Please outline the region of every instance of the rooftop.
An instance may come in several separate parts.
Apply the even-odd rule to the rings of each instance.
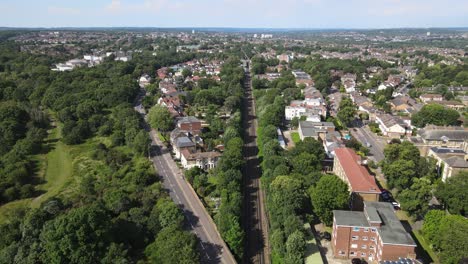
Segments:
[[[374,177],[372,176],[364,166],[360,165],[361,159],[352,149],[348,148],[339,148],[335,150],[335,156],[339,161],[346,175],[351,186],[352,192],[378,193],[382,193],[381,192],[375,181]]]

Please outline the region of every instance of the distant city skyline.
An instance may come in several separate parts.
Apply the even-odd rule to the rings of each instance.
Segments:
[[[164,0],[89,0],[71,1],[49,0],[38,1],[26,0],[1,0],[0,5],[0,27],[189,27],[269,28],[309,28],[313,29],[344,28],[364,29],[369,28],[390,28],[413,27],[423,28],[434,27],[468,27],[468,1],[456,0],[298,0]]]

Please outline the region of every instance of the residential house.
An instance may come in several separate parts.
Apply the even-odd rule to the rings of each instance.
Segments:
[[[180,129],[181,130],[191,133],[193,135],[197,135],[201,133],[202,126],[202,122],[197,118],[193,116],[184,116],[186,117],[181,117],[177,119],[177,123],[176,127]]]
[[[166,78],[168,76],[169,70],[167,67],[162,67],[164,68],[161,68],[157,70],[157,74],[158,78],[162,80]]]
[[[419,98],[425,103],[427,103],[435,101],[441,101],[443,100],[443,96],[440,94],[421,94]]]
[[[196,143],[191,140],[192,139],[187,136],[176,137],[172,145],[174,154],[176,159],[181,159],[181,154],[183,150],[187,150],[191,152],[196,150]]]
[[[408,112],[408,108],[409,109],[415,105],[417,105],[417,102],[412,98],[406,95],[402,95],[404,96],[398,96],[393,99],[390,101],[390,105],[393,111],[406,112]]]
[[[382,132],[382,134],[389,137],[398,138],[407,134],[410,130],[410,126],[398,117],[390,115],[391,114],[377,114],[375,120],[379,126],[379,127]]]
[[[341,82],[345,89],[347,94],[348,93],[354,92],[356,91],[355,86],[356,88],[356,78],[357,80],[356,74],[346,73],[341,78]]]
[[[411,140],[420,150],[422,155],[425,156],[429,150],[430,147],[435,147],[439,146],[442,147],[462,149],[466,152],[468,151],[468,128],[458,127],[446,127],[430,126],[426,126],[426,127],[418,131],[418,137],[412,137]]]
[[[349,190],[351,194],[351,198],[350,207],[354,210],[358,210],[362,209],[364,201],[378,201],[381,192],[376,183],[375,178],[371,175],[363,164],[361,157],[356,154],[355,151],[349,148],[337,148],[335,151],[335,155],[333,167],[333,173],[348,184]]]
[[[331,243],[334,257],[344,259],[362,258],[366,260],[370,263],[388,263],[382,261],[395,261],[403,258],[416,259],[416,244],[409,233],[405,229],[398,218],[395,214],[393,207],[390,203],[382,202],[371,202],[365,201],[363,211],[353,211],[333,210],[333,230]]]
[[[158,104],[163,106],[167,107],[169,111],[173,117],[177,117],[181,115],[183,112],[183,108],[180,100],[178,96],[164,96],[158,99]]]
[[[449,148],[441,147],[431,147],[428,152],[428,156],[434,158],[437,162],[438,169],[442,179],[445,182],[449,178],[461,171],[465,171],[468,170],[468,163],[467,158],[468,158],[467,154],[464,150],[460,149]]]
[[[211,152],[191,152],[187,149],[181,150],[181,165],[186,169],[190,169],[196,167],[206,170],[215,168],[221,156],[221,153],[213,151]]]
[[[305,98],[306,99],[319,99],[323,100],[323,96],[322,96],[321,92],[314,87],[310,86],[312,87],[307,87],[305,88],[301,91]]]
[[[335,156],[335,151],[336,149],[345,147],[345,146],[342,140],[341,135],[338,131],[332,131],[334,132],[320,133],[319,132],[319,136],[321,140],[326,154],[328,158],[334,158]]]
[[[285,120],[291,120],[296,117],[299,118],[302,116],[304,116],[310,121],[320,122],[321,117],[326,118],[326,108],[324,100],[321,98],[308,98],[304,100],[295,100],[291,101],[290,105],[285,108]]]
[[[317,140],[318,140],[320,132],[321,133],[326,133],[333,132],[335,131],[335,127],[333,123],[331,122],[322,122],[304,121],[300,121],[299,123],[298,132],[301,140],[303,140],[308,137],[311,137]]]
[[[314,84],[313,80],[312,80],[310,75],[302,71],[299,71],[295,70],[297,71],[292,71],[292,73],[296,79],[296,85],[298,85],[303,84],[307,86],[311,86]]]
[[[447,108],[452,109],[457,111],[461,111],[466,108],[465,104],[462,103],[457,101],[447,101],[443,100],[441,101],[437,101],[433,103],[439,104]]]
[[[387,86],[396,87],[402,83],[405,79],[406,78],[402,75],[396,74],[398,75],[389,75],[386,81],[384,82]]]

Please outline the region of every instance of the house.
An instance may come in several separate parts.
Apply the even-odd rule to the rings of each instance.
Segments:
[[[434,101],[441,101],[443,100],[443,96],[440,94],[423,94],[419,97],[424,103],[428,103]]]
[[[402,96],[398,96],[396,97],[390,101],[390,105],[393,111],[402,111],[407,112],[409,108],[414,107],[412,106],[417,105],[417,102],[412,98],[408,96],[404,95]]]
[[[191,133],[193,135],[197,135],[201,133],[202,126],[202,122],[197,118],[193,116],[184,116],[186,117],[181,117],[177,119],[177,123],[176,127],[180,129],[181,130]]]
[[[420,150],[424,157],[428,152],[430,147],[435,147],[439,146],[442,147],[462,149],[466,152],[468,151],[468,129],[461,127],[446,127],[430,126],[426,126],[426,127],[418,131],[418,137],[411,138],[411,140]]]
[[[378,201],[381,192],[376,183],[375,179],[362,164],[361,157],[356,154],[355,151],[349,148],[337,148],[335,151],[335,155],[333,167],[333,173],[348,184],[349,190],[351,194],[351,198],[350,207],[354,210],[362,209],[363,205],[363,201]]]
[[[439,104],[447,108],[449,108],[457,111],[461,111],[466,108],[465,104],[462,103],[457,101],[447,101],[443,100],[441,101],[437,101],[433,103]]]
[[[395,261],[404,258],[415,259],[417,246],[411,236],[405,229],[398,218],[395,214],[393,207],[390,203],[382,202],[369,202],[365,201],[363,211],[353,211],[333,210],[333,230],[331,243],[334,257],[342,259],[362,258],[372,263],[388,263],[382,261]]]
[[[402,83],[405,79],[406,78],[402,75],[396,74],[398,75],[389,75],[385,83],[387,86],[396,87]]]
[[[292,60],[292,56],[290,56],[287,54],[280,54],[282,55],[277,55],[277,59],[281,62],[283,61],[287,63],[291,62],[290,61],[291,58]]]
[[[355,87],[356,85],[356,81],[357,77],[356,74],[347,73],[342,76],[341,77],[341,82],[343,85],[347,93],[355,92],[356,91]]]
[[[162,67],[164,68],[161,68],[157,70],[157,74],[158,78],[162,80],[166,78],[168,76],[169,70],[167,67]]]
[[[304,96],[305,99],[321,99],[323,102],[323,97],[320,91],[318,90],[314,87],[306,87],[301,91]]]
[[[326,154],[328,158],[334,158],[335,156],[335,150],[339,148],[343,148],[345,146],[343,142],[342,143],[341,134],[337,131],[333,131],[335,132],[321,133],[319,135]]]
[[[295,100],[291,101],[290,105],[285,107],[285,120],[291,120],[296,117],[299,118],[304,116],[310,121],[320,122],[321,117],[326,117],[326,107],[323,98],[308,98],[304,100]]]
[[[462,102],[465,106],[468,106],[468,95],[458,95],[456,98]]]
[[[302,71],[300,71],[294,70],[296,71],[292,71],[292,73],[296,79],[296,85],[304,84],[304,85],[308,86],[312,86],[313,84],[313,80],[312,80],[310,75]]]
[[[164,80],[159,83],[159,88],[163,94],[170,94],[176,92],[177,92],[176,86],[173,82],[168,80]]]
[[[215,168],[221,156],[221,153],[213,151],[211,152],[191,152],[187,149],[181,150],[181,165],[186,169],[190,169],[196,167],[206,170]]]
[[[442,147],[431,147],[428,152],[428,156],[434,158],[437,162],[438,170],[441,177],[444,182],[449,178],[461,171],[468,170],[468,165],[467,156],[465,151],[461,149],[448,148]]]
[[[181,104],[180,100],[178,96],[164,96],[158,99],[158,104],[163,106],[167,107],[169,111],[173,117],[177,117],[181,115],[183,111],[183,108]]]
[[[335,127],[333,123],[331,122],[322,122],[304,121],[300,121],[299,123],[298,132],[301,140],[303,140],[308,137],[311,137],[317,140],[318,140],[320,132],[321,133],[335,132]]]
[[[181,159],[181,153],[183,150],[194,151],[196,150],[196,144],[187,136],[176,137],[172,145],[173,146],[173,150],[176,159]]]
[[[409,125],[399,118],[398,117],[387,114],[377,114],[375,120],[379,126],[380,130],[381,130],[383,135],[390,137],[399,138],[407,134],[409,127]]]

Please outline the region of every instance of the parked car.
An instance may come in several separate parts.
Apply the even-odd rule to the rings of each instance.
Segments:
[[[331,239],[331,234],[328,232],[324,232],[323,234],[323,238],[328,241],[332,240]]]

